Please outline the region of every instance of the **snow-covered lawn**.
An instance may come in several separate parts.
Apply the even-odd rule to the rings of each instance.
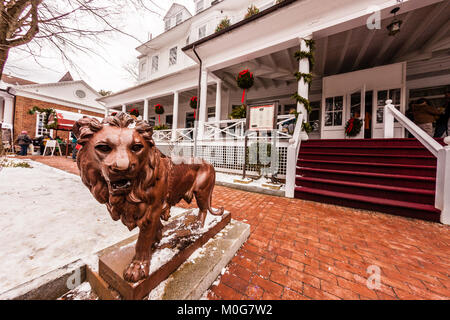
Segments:
[[[98,203],[82,183],[80,177],[65,172],[39,163],[30,161],[33,168],[4,168],[0,172],[0,293],[4,292],[21,284],[76,260],[90,256],[91,254],[133,235],[137,230],[130,233],[127,228],[120,223],[112,220],[105,206]]]

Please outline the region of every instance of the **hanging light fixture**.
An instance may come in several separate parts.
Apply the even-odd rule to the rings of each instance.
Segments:
[[[400,33],[401,24],[402,26],[403,21],[396,18],[396,14],[400,9],[400,7],[397,7],[391,10],[391,14],[394,14],[394,18],[392,22],[387,26],[389,36],[395,36],[399,31]]]

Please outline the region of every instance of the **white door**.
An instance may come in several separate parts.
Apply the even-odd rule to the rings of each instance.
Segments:
[[[321,139],[340,139],[344,138],[345,122],[345,112],[344,108],[346,95],[342,94],[343,95],[336,95],[323,98],[323,105],[322,122]]]

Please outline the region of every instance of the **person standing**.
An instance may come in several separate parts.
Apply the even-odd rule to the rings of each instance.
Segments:
[[[17,144],[21,147],[20,156],[25,156],[27,155],[27,151],[29,146],[32,142],[31,138],[28,136],[27,131],[22,131],[21,133],[16,140],[16,144]]]
[[[415,123],[430,136],[433,137],[433,123],[436,119],[438,117],[442,114],[439,110],[432,106],[431,105],[428,99],[422,98],[412,104],[412,110],[414,118]]]
[[[434,136],[436,138],[440,138],[444,136],[442,135],[448,136],[449,134],[449,130],[448,129],[449,125],[450,113],[450,90],[448,91],[447,91],[445,96],[446,100],[446,105],[445,103],[444,110],[445,108],[444,114],[441,115],[436,122],[436,128]]]
[[[77,153],[78,151],[76,147],[77,147],[77,139],[73,133],[72,135],[72,158],[74,162],[76,161]]]

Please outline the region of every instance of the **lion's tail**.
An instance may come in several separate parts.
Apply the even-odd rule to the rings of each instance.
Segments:
[[[215,210],[211,208],[211,205],[210,207],[209,205],[208,210],[212,215],[219,216],[223,215],[224,211],[224,208],[222,207],[218,209]]]
[[[210,188],[210,192],[208,200],[208,210],[212,215],[219,216],[223,215],[224,211],[224,208],[222,207],[216,210],[212,209],[212,201],[213,191],[215,183],[215,174],[212,183],[212,187]]]

